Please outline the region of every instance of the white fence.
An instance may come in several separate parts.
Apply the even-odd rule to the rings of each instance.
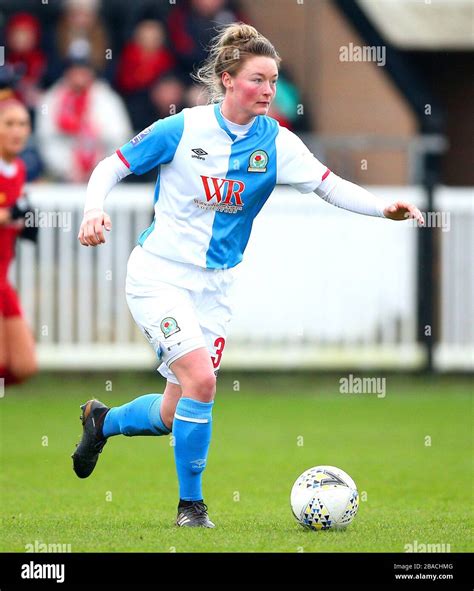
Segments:
[[[463,189],[441,188],[436,195],[436,204],[439,209],[450,213],[450,231],[442,233],[440,247],[440,303],[438,313],[440,324],[440,342],[435,351],[435,365],[440,369],[449,369],[472,370],[474,366],[474,206],[474,189]]]
[[[303,196],[289,188],[277,188],[254,223],[254,229],[234,290],[234,314],[222,367],[268,368],[421,367],[426,353],[416,339],[416,314],[417,230],[408,222],[401,223],[355,215],[327,205],[313,194]],[[152,186],[126,184],[116,188],[106,203],[114,225],[106,244],[94,249],[80,246],[76,238],[82,214],[85,187],[65,185],[36,185],[30,190],[41,228],[38,248],[22,240],[11,276],[19,289],[23,307],[37,337],[40,365],[44,368],[104,369],[109,368],[152,368],[156,358],[130,316],[124,294],[126,262],[140,232],[148,226],[152,217]],[[472,294],[474,215],[470,192],[443,188],[435,198],[450,215],[450,228],[439,232],[442,254],[441,342],[435,353],[435,364],[441,369],[472,369],[473,351]],[[422,189],[415,187],[371,187],[372,191],[388,201],[401,198],[423,204]]]

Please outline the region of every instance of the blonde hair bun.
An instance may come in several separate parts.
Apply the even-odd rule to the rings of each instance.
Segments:
[[[238,45],[246,42],[252,39],[259,39],[261,36],[257,30],[253,26],[242,23],[236,23],[227,27],[219,41],[220,46],[223,47]]]

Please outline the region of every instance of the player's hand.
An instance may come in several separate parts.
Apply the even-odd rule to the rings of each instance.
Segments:
[[[407,202],[403,201],[398,201],[386,207],[383,212],[385,217],[392,220],[399,221],[409,219],[415,219],[420,226],[424,226],[424,220],[422,215],[419,209],[415,206]]]
[[[78,238],[81,244],[85,246],[96,246],[105,242],[104,227],[108,231],[110,231],[112,227],[111,219],[102,209],[93,209],[85,212],[80,228]]]

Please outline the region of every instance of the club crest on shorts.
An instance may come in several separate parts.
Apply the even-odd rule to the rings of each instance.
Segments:
[[[255,150],[250,156],[249,161],[248,172],[253,172],[264,173],[267,171],[268,159],[268,154],[263,150]]]
[[[175,319],[171,317],[167,317],[162,320],[160,324],[160,328],[163,333],[165,338],[167,338],[172,335],[180,331],[181,330],[177,323]]]

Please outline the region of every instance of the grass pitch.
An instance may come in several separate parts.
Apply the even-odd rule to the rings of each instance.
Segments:
[[[472,438],[471,383],[468,378],[435,377],[431,378],[387,376],[385,399],[373,394],[339,394],[339,377],[312,375],[222,375],[219,380],[209,461],[204,478],[204,490],[210,516],[217,526],[214,530],[178,529],[173,524],[176,513],[177,490],[173,451],[168,437],[113,437],[108,443],[91,478],[81,481],[74,475],[70,456],[81,433],[79,405],[92,396],[116,406],[144,393],[158,391],[162,385],[155,375],[128,374],[81,376],[44,374],[24,385],[10,389],[0,401],[2,482],[1,494],[2,530],[0,551],[24,552],[28,544],[67,544],[73,552],[133,551],[158,552],[353,552],[404,552],[407,544],[440,544],[454,552],[472,551]],[[289,506],[289,493],[294,480],[307,468],[320,464],[336,465],[349,473],[356,482],[362,499],[357,517],[347,531],[306,531],[295,522]]]

